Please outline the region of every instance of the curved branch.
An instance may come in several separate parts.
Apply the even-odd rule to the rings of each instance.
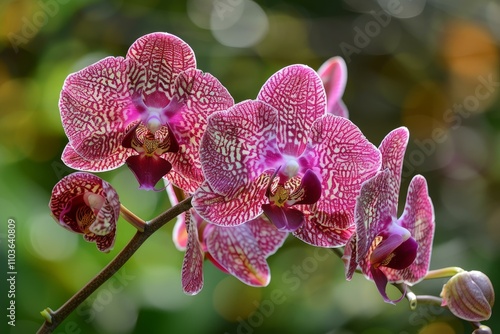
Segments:
[[[40,313],[47,319],[37,332],[39,334],[52,333],[62,321],[72,313],[78,306],[111,277],[124,265],[139,248],[153,233],[175,217],[191,208],[191,196],[163,213],[146,224],[143,232],[138,231],[121,252],[98,274],[63,305],[54,312],[49,307]]]

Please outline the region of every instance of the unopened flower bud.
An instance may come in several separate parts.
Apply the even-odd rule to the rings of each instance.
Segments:
[[[471,333],[474,334],[492,334],[492,333],[491,329],[488,326],[482,325],[480,326]]]
[[[480,271],[463,271],[453,276],[443,287],[441,294],[443,301],[442,306],[447,306],[454,315],[462,319],[473,322],[488,320],[492,313],[492,307],[494,303],[494,292],[492,284],[488,277]]]

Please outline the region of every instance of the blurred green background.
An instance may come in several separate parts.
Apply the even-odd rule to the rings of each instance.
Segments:
[[[124,56],[129,46],[140,36],[157,30],[176,34],[194,48],[199,68],[216,76],[227,87],[237,101],[255,97],[265,79],[285,65],[303,63],[317,69],[328,58],[338,54],[346,59],[349,75],[344,99],[353,120],[375,145],[393,128],[403,125],[410,129],[411,137],[405,160],[401,203],[412,175],[423,174],[428,180],[436,214],[436,231],[431,269],[454,266],[486,272],[496,287],[500,286],[500,89],[499,68],[500,2],[483,0],[381,0],[305,1],[193,0],[187,1],[3,0],[0,5],[0,186],[2,270],[2,333],[34,333],[43,322],[39,312],[48,306],[56,310],[118,253],[134,233],[133,228],[120,219],[115,250],[103,255],[91,244],[59,227],[49,215],[48,205],[51,189],[60,178],[71,172],[59,159],[66,140],[59,117],[58,98],[65,76],[108,55]],[[277,253],[269,258],[273,278],[267,288],[250,288],[205,263],[205,287],[198,296],[185,296],[181,290],[180,273],[183,255],[172,246],[172,222],[153,235],[114,278],[103,286],[59,327],[55,333],[360,333],[369,334],[402,333],[471,333],[471,326],[439,308],[423,306],[412,312],[405,300],[395,306],[384,304],[372,283],[359,276],[346,283],[342,262],[327,250],[315,249],[291,237]],[[123,204],[145,219],[151,219],[170,206],[166,194],[138,191],[136,181],[125,166],[114,171],[98,174],[116,188]],[[16,221],[16,327],[6,326],[6,228],[9,217]],[[423,282],[413,288],[416,293],[438,295],[445,279]],[[500,330],[500,309],[494,309],[494,318],[484,323],[494,330]]]

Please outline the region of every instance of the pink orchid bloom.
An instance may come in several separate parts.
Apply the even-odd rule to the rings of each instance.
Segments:
[[[267,263],[266,258],[273,254],[284,242],[288,233],[280,231],[265,218],[261,216],[242,225],[231,227],[222,227],[205,222],[197,213],[192,209],[184,215],[179,216],[174,227],[173,239],[176,246],[179,250],[186,250],[182,270],[182,284],[185,294],[197,294],[203,288],[203,263],[205,256],[219,269],[234,276],[247,285],[260,287],[268,285],[271,278],[270,269]],[[168,185],[167,189],[172,206],[177,202],[177,198],[173,192],[172,187]]]
[[[349,120],[326,113],[325,92],[321,80],[315,71],[304,65],[291,65],[277,72],[264,84],[256,100],[243,101],[228,109],[211,115],[200,148],[200,157],[206,180],[195,193],[192,202],[194,208],[206,220],[219,226],[238,226],[264,213],[277,228],[283,231],[292,231],[295,236],[309,244],[325,247],[344,246],[354,230],[354,205],[362,183],[372,177],[379,168],[381,159],[378,149],[368,142],[359,129]]]
[[[108,57],[68,76],[62,90],[59,104],[63,126],[69,142],[62,155],[63,162],[74,169],[98,172],[116,168],[126,163],[135,175],[142,189],[150,190],[165,175],[170,181],[188,191],[194,191],[203,180],[198,150],[202,134],[206,126],[208,115],[215,111],[225,109],[234,104],[233,100],[224,86],[214,77],[197,69],[194,53],[187,43],[169,33],[151,33],[136,40],[129,49],[126,57]]]
[[[422,280],[428,271],[435,225],[433,206],[428,193],[426,180],[422,175],[416,175],[410,182],[404,211],[401,217],[397,219],[398,200],[403,160],[409,136],[407,128],[401,127],[388,134],[379,147],[382,157],[382,167],[380,172],[374,177],[363,184],[360,195],[357,200],[355,221],[356,225],[356,232],[346,246],[343,259],[346,267],[346,278],[350,280],[358,265],[366,277],[375,281],[377,287],[384,300],[389,303],[399,302],[404,296],[397,300],[392,300],[387,296],[386,289],[387,283],[402,283],[406,285],[412,285]]]
[[[318,73],[321,78],[325,88],[327,103],[327,111],[335,115],[347,118],[349,118],[349,113],[347,108],[341,98],[344,92],[347,80],[347,67],[343,58],[337,56],[331,58],[324,62],[318,70]]]
[[[82,234],[85,240],[91,242],[95,242],[99,250],[103,252],[109,252],[113,247],[115,239],[116,223],[119,217],[120,211],[120,204],[118,196],[115,190],[106,182],[94,175],[82,172],[76,172],[65,177],[56,184],[53,189],[49,205],[53,218],[63,227],[75,233]]]

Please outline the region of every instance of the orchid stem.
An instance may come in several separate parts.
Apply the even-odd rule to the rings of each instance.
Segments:
[[[424,276],[424,280],[430,279],[443,278],[451,277],[459,273],[464,271],[462,268],[458,267],[445,267],[447,268],[443,268],[429,271],[425,277]]]
[[[44,316],[45,321],[38,331],[37,334],[51,333],[85,300],[104,283],[116,273],[131,257],[148,238],[156,231],[175,217],[191,208],[191,197],[189,197],[179,203],[161,214],[149,222],[144,224],[143,232],[138,231],[121,252],[99,273],[63,305],[54,312],[48,307],[40,313]]]
[[[131,211],[123,205],[121,203],[120,208],[120,213],[123,218],[133,226],[140,232],[144,232],[144,230],[146,223],[145,221],[136,215]]]

